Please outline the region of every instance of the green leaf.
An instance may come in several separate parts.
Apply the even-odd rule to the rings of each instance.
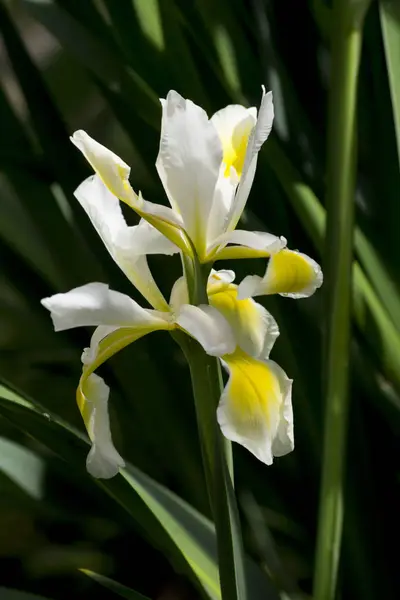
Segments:
[[[5,474],[24,491],[33,498],[40,500],[43,496],[43,488],[45,467],[42,459],[30,450],[11,440],[0,437],[0,470]],[[3,386],[0,386],[0,395],[3,391]]]
[[[394,121],[396,133],[398,160],[400,165],[400,83],[399,72],[400,50],[400,4],[391,0],[380,0],[379,6],[380,8],[380,15],[384,44],[389,81]]]
[[[64,199],[73,217],[74,222],[93,247],[100,246],[98,238],[83,212],[77,200],[73,197],[73,193],[77,186],[85,177],[87,173],[76,150],[69,140],[69,134],[63,119],[43,82],[43,78],[30,57],[19,34],[10,17],[6,8],[0,3],[0,29],[9,58],[24,96],[33,127],[41,147],[46,156],[47,162],[50,167],[50,183],[57,181],[64,193]],[[75,264],[77,269],[92,271],[93,275],[98,277],[101,273],[99,265],[81,238],[72,231],[68,235],[77,238],[71,245],[71,252],[76,252]],[[53,200],[54,206],[47,209],[54,218],[53,226],[56,236],[65,230],[67,225],[55,220],[54,214],[56,210],[60,211],[57,201]],[[44,219],[41,213],[40,218]]]
[[[24,3],[31,14],[45,27],[49,30],[70,53],[100,81],[112,91],[118,90],[121,94],[121,98],[126,102],[126,110],[129,110],[133,101],[137,113],[147,123],[158,128],[160,111],[158,97],[143,78],[135,71],[124,64],[123,57],[94,35],[80,22],[74,18],[60,6],[49,0],[24,0]]]
[[[118,595],[129,600],[150,600],[149,598],[111,579],[100,574],[94,572],[87,569],[80,569],[80,571],[104,587],[114,592]]]
[[[194,574],[208,598],[215,600],[220,598],[218,571],[215,554],[215,535],[211,523],[177,496],[142,473],[131,464],[112,480],[96,480],[97,484],[128,512],[143,533],[157,546],[162,549],[180,570]],[[76,468],[83,471],[88,450],[88,443],[84,436],[57,417],[13,391],[3,387],[0,391],[0,414],[20,429],[35,438]]]

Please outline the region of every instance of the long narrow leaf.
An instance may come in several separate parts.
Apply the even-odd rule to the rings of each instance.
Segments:
[[[396,132],[398,159],[400,165],[400,85],[399,72],[400,50],[400,4],[389,0],[380,0],[380,14],[387,66],[390,88],[393,114]]]
[[[115,593],[115,594],[128,600],[150,600],[149,598],[107,577],[106,577],[87,569],[80,569],[82,573],[83,573],[95,581],[102,586],[110,590]]]
[[[195,575],[207,596],[214,600],[220,597],[217,565],[215,557],[215,538],[211,524],[182,500],[143,474],[132,466],[128,466],[121,474],[110,480],[97,480],[98,485],[102,488],[131,515],[141,531],[165,552],[178,568]],[[19,428],[29,434],[76,468],[83,470],[88,446],[84,437],[57,417],[31,403],[15,392],[4,390],[0,392],[0,414]]]

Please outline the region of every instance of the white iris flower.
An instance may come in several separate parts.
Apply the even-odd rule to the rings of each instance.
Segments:
[[[82,131],[75,132],[72,139],[96,172],[79,186],[75,194],[114,260],[152,308],[143,308],[130,297],[112,290],[105,283],[92,283],[43,300],[42,304],[50,311],[56,331],[82,326],[96,326],[89,346],[82,354],[83,369],[77,392],[77,401],[92,444],[87,461],[88,471],[95,477],[113,477],[125,463],[112,442],[108,411],[109,388],[95,372],[106,360],[131,343],[153,331],[179,329],[197,340],[208,354],[219,358],[229,375],[216,415],[224,436],[241,444],[266,464],[271,464],[274,456],[286,454],[294,448],[291,391],[292,382],[278,365],[268,357],[279,332],[275,319],[252,296],[277,293],[295,298],[310,296],[323,282],[320,266],[306,255],[287,249],[285,239],[269,233],[235,230],[245,207],[254,178],[259,150],[271,131],[273,119],[272,94],[263,90],[260,110],[233,105],[220,110],[210,120],[201,108],[172,90],[162,102],[161,140],[156,166],[171,207],[155,205],[134,192],[129,182],[130,168],[124,161]],[[249,275],[238,286],[234,284],[234,271],[211,271],[207,286],[208,304],[194,306],[189,303],[186,280],[182,277],[174,285],[168,303],[153,278],[147,263],[147,254],[170,254],[181,252],[204,263],[229,258],[269,257],[265,276]],[[120,199],[143,217],[137,226],[127,226],[122,213]]]

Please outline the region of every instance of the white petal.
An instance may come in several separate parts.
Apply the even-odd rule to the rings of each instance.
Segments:
[[[171,291],[170,300],[169,304],[173,313],[178,313],[181,306],[185,304],[189,304],[189,297],[186,279],[185,277],[180,277],[174,284]]]
[[[235,272],[232,270],[216,270],[212,269],[208,279],[208,286],[216,284],[224,284],[228,285],[235,280]]]
[[[173,209],[181,214],[186,230],[201,255],[205,251],[207,227],[215,189],[222,160],[222,150],[219,138],[214,127],[203,110],[192,102],[183,98],[174,91],[170,91],[163,103],[161,140],[159,153],[156,164],[158,172]]]
[[[99,176],[91,176],[80,185],[75,192],[76,197],[84,209],[113,259],[137,289],[149,302],[155,308],[162,310],[167,308],[167,304],[156,284],[148,267],[145,255],[153,248],[153,252],[171,253],[178,250],[175,246],[150,225],[144,222],[135,227],[128,227],[125,221],[118,198],[109,191],[102,181]]]
[[[137,226],[129,227],[124,231],[120,238],[120,245],[130,253],[138,255],[146,255],[157,254],[172,255],[179,252],[179,248],[144,219],[141,219]]]
[[[293,449],[293,421],[291,409],[291,382],[280,368],[272,361],[260,361],[247,356],[243,353],[235,354],[229,357],[225,357],[222,362],[229,373],[229,380],[221,397],[217,413],[217,418],[223,433],[227,438],[244,446],[261,461],[268,465],[273,463],[273,456],[280,456],[289,452]]]
[[[271,132],[274,115],[272,92],[265,93],[265,89],[263,86],[263,91],[261,103],[256,124],[250,137],[247,147],[242,176],[237,191],[229,221],[229,229],[233,230],[236,226],[240,218],[246,204],[253,182],[257,164],[257,159],[259,151]]]
[[[258,153],[264,143],[268,138],[272,129],[274,114],[273,97],[271,91],[265,94],[265,89],[262,85],[262,98],[255,129],[252,147],[250,150],[253,154]],[[249,163],[251,159],[249,155]]]
[[[238,286],[238,298],[242,300],[243,299],[254,297],[263,294],[263,278],[257,275],[247,275]]]
[[[180,236],[176,234],[175,227],[181,220],[180,216],[169,208],[144,201],[140,194],[138,195],[134,192],[129,182],[130,167],[115,154],[91,138],[83,131],[77,131],[70,139],[82,152],[109,191],[115,196],[122,200],[137,212],[140,216],[144,217],[162,233],[175,243],[180,241]],[[180,245],[178,242],[178,246],[185,250],[185,244]],[[170,223],[174,224],[171,229]]]
[[[104,380],[95,374],[92,374],[85,380],[82,401],[81,410],[92,446],[87,458],[86,464],[88,472],[95,478],[110,478],[118,474],[120,468],[125,467],[125,462],[115,448],[112,441],[108,411],[109,387],[105,384]]]
[[[228,323],[221,313],[214,307],[207,305],[194,306],[192,305],[185,305],[181,307],[176,319],[177,324],[186,331],[199,342],[207,353],[212,356],[221,356],[232,353],[237,345],[230,327]]]
[[[101,283],[90,283],[67,292],[54,295],[41,301],[42,305],[50,311],[55,331],[59,331],[82,326],[104,325],[133,326],[137,324],[150,324],[157,323],[162,320],[154,311],[144,309],[127,295],[109,289],[108,285]]]
[[[101,341],[111,333],[120,328],[116,326],[104,326],[102,325],[97,327],[91,337],[90,346],[84,349],[82,353],[81,360],[84,365],[87,366],[91,365],[97,358],[98,348]]]
[[[94,170],[100,177],[109,190],[116,196],[129,204],[135,201],[136,196],[129,183],[130,168],[121,158],[89,136],[84,130],[78,130],[70,138],[72,142],[83,154]]]
[[[280,418],[278,428],[272,446],[272,454],[277,457],[285,455],[294,449],[294,434],[293,419],[292,396],[292,388],[293,380],[289,379],[283,369],[278,364],[273,361],[269,361],[269,365],[279,379],[282,393],[282,400],[280,410]]]
[[[215,241],[226,229],[234,200],[235,194],[239,180],[234,167],[231,167],[229,177],[225,173],[226,168],[224,162],[221,166],[215,190],[211,209],[210,210],[207,233],[207,253],[210,252],[215,245]]]
[[[241,105],[228,105],[228,106],[218,111],[212,116],[211,121],[215,127],[221,140],[225,156],[231,148],[228,147],[233,145],[233,139],[235,136],[235,130],[242,127],[245,122],[250,122],[250,131],[256,123],[257,114],[257,110],[255,107],[247,108]],[[227,163],[226,156],[224,157]]]
[[[215,241],[214,245],[217,245],[221,248],[228,244],[236,244],[270,254],[276,253],[277,252],[286,246],[287,241],[283,236],[279,237],[269,233],[263,232],[240,230],[236,230],[228,232],[222,235]]]

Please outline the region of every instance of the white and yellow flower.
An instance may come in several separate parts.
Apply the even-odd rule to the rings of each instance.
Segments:
[[[242,246],[247,247],[247,253],[253,249],[262,249],[267,255],[284,247],[287,240],[260,231],[255,237],[244,231],[234,231],[246,204],[254,178],[259,150],[271,131],[274,114],[271,91],[266,95],[264,88],[258,117],[256,108],[248,108],[238,105],[231,105],[219,111],[210,120],[203,109],[173,91],[169,92],[166,99],[162,101],[162,117],[160,146],[156,166],[171,207],[162,206],[146,201],[133,190],[129,182],[130,168],[123,160],[82,131],[76,131],[70,139],[78,147],[112,194],[127,204],[169,239],[183,252],[192,255],[194,249],[201,263],[225,257],[220,252],[229,244],[237,244],[236,254]]]
[[[259,150],[270,134],[274,115],[272,92],[266,93],[263,87],[260,109],[231,105],[217,112],[209,119],[203,109],[171,90],[163,101],[160,146],[156,166],[171,207],[154,204],[143,199],[140,193],[136,194],[129,183],[130,167],[118,156],[100,144],[83,131],[76,131],[70,139],[81,151],[111,193],[134,209],[140,216],[166,237],[171,243],[153,244],[154,232],[151,227],[143,228],[142,242],[153,253],[169,253],[179,250],[192,256],[194,251],[202,263],[231,258],[274,257],[279,253],[279,258],[271,262],[262,284],[254,279],[241,287],[241,294],[270,293],[272,272],[274,281],[285,284],[282,293],[294,297],[310,295],[322,282],[320,268],[308,257],[286,249],[286,239],[266,232],[254,232],[235,229],[245,207],[254,178]],[[306,269],[303,262],[307,262],[312,268]],[[97,189],[93,186],[93,196]]]
[[[273,456],[278,456],[293,449],[293,422],[291,410],[291,382],[277,364],[269,359],[269,353],[279,333],[278,327],[272,316],[260,305],[251,299],[237,300],[237,286],[233,284],[234,274],[231,270],[211,273],[208,284],[209,305],[195,306],[188,304],[185,278],[180,278],[173,287],[168,310],[144,309],[128,296],[112,290],[104,283],[92,283],[45,299],[41,302],[50,312],[56,332],[80,326],[97,326],[91,338],[90,346],[84,350],[82,357],[83,369],[77,392],[77,402],[92,444],[87,460],[88,471],[95,477],[113,477],[124,463],[112,442],[108,412],[109,387],[94,373],[102,364],[121,349],[153,331],[180,329],[196,339],[210,356],[218,356],[229,374],[229,379],[221,398],[216,417],[226,438],[240,443],[266,464],[271,464]]]
[[[291,400],[291,381],[269,355],[279,332],[275,319],[251,297],[263,294],[280,294],[295,298],[310,296],[322,283],[321,268],[308,256],[286,248],[286,240],[268,233],[236,230],[253,182],[259,150],[271,131],[273,116],[272,94],[263,92],[260,110],[235,105],[226,107],[209,119],[202,109],[172,90],[162,102],[162,120],[160,148],[156,166],[171,206],[153,205],[134,192],[129,182],[130,168],[119,157],[80,130],[71,138],[97,173],[80,184],[75,194],[101,237],[111,256],[152,308],[143,308],[130,297],[112,290],[104,283],[90,283],[65,293],[46,298],[41,302],[50,311],[56,331],[82,326],[96,326],[89,346],[82,354],[83,369],[77,392],[77,401],[92,444],[87,460],[87,469],[95,477],[113,477],[124,463],[112,442],[108,412],[109,387],[94,373],[106,360],[131,343],[154,331],[179,329],[197,340],[209,355],[218,357],[228,373],[228,380],[220,400],[216,416],[224,436],[241,444],[266,464],[293,449],[293,420]],[[230,258],[267,257],[268,265],[264,277],[251,275],[235,286],[233,271],[212,271],[207,284],[208,303],[198,306],[189,303],[186,279],[180,277],[173,287],[168,303],[153,278],[147,263],[147,254],[172,254],[176,252],[185,253],[203,263]],[[123,218],[120,199],[143,217],[137,226],[129,227]]]
[[[130,280],[142,293],[153,308],[145,309],[128,296],[112,290],[105,283],[90,283],[63,294],[58,294],[42,300],[42,304],[50,311],[55,330],[60,331],[81,326],[96,326],[90,345],[84,352],[82,358],[84,365],[77,398],[80,409],[93,444],[92,450],[88,458],[88,468],[94,476],[110,476],[116,473],[120,464],[117,453],[113,448],[109,431],[107,406],[108,388],[92,375],[96,368],[116,352],[148,333],[159,330],[183,329],[198,340],[208,354],[217,356],[232,352],[236,345],[231,329],[223,315],[214,306],[192,306],[188,304],[180,304],[174,313],[155,283],[147,264],[146,254],[159,245],[169,252],[171,243],[145,222],[130,228],[124,220],[118,200],[95,175],[91,180],[87,180],[78,188],[76,195],[104,242],[111,255]]]

